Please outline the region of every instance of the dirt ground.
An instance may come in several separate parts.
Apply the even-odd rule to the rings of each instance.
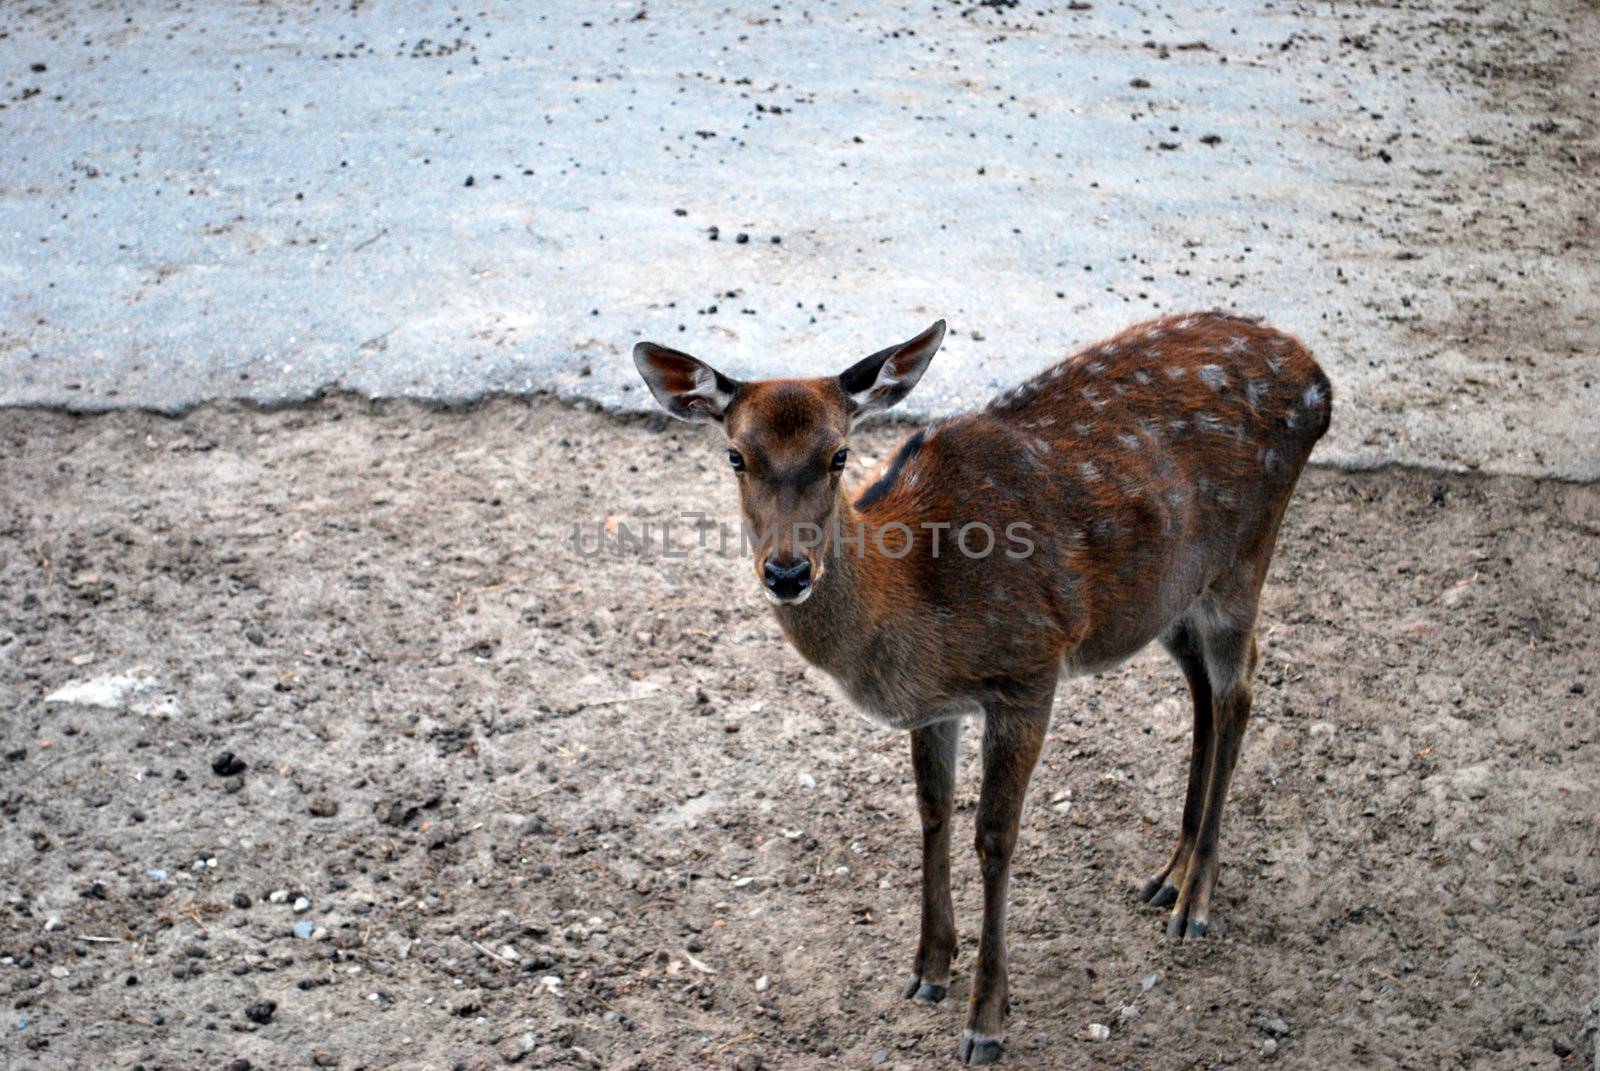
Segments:
[[[759,1068],[951,1066],[966,997],[980,893],[967,835],[976,788],[970,753],[963,760],[954,884],[963,943],[951,999],[932,1009],[899,999],[917,927],[918,846],[906,743],[846,709],[782,641],[745,561],[715,553],[580,555],[571,526],[660,522],[693,508],[733,521],[734,495],[712,432],[511,399],[453,411],[339,398],[274,412],[211,405],[182,418],[0,411],[0,1032],[0,1064],[8,1068],[455,1067]],[[1292,505],[1266,596],[1256,713],[1231,801],[1213,938],[1175,946],[1133,892],[1175,835],[1188,745],[1187,702],[1176,668],[1148,651],[1112,674],[1066,683],[1028,805],[1013,894],[1009,1067],[1592,1068],[1600,901],[1600,749],[1595,718],[1600,490],[1516,479],[1311,470]],[[865,437],[863,464],[883,454],[900,432],[886,427]],[[1111,1026],[1109,1041],[1081,1040],[1091,1022]]]

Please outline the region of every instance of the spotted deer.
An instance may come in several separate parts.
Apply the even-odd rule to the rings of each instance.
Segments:
[[[844,485],[851,432],[862,419],[896,404],[915,386],[943,341],[944,321],[826,378],[736,381],[686,353],[648,342],[635,346],[635,364],[660,405],[677,418],[723,425],[745,521],[758,536],[755,570],[787,639],[876,722],[908,732],[923,836],[921,928],[905,997],[936,1003],[946,995],[957,941],[950,896],[948,851],[959,734],[964,716],[982,714],[982,781],[975,828],[985,902],[969,1012],[957,1055],[964,1064],[987,1064],[1000,1056],[1008,995],[1005,925],[1008,882],[1025,792],[1046,733],[1058,679],[1106,670],[1157,640],[1180,666],[1193,699],[1193,738],[1177,844],[1138,892],[1142,902],[1172,907],[1166,932],[1175,939],[1202,937],[1211,923],[1224,804],[1250,713],[1258,600],[1285,508],[1312,447],[1330,424],[1330,382],[1299,340],[1252,320],[1212,313],[1166,317],[1138,325],[1051,366],[982,409],[935,422],[910,435],[859,492]],[[975,522],[999,538],[986,555],[978,535],[958,550],[954,536]]]

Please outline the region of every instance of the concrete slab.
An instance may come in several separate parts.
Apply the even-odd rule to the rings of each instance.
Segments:
[[[927,414],[972,404],[1074,346],[1159,311],[1217,305],[1260,314],[1303,336],[1333,374],[1341,404],[1321,459],[1351,465],[1402,463],[1587,479],[1600,477],[1596,373],[1600,270],[1596,265],[1595,9],[1543,0],[1516,18],[1428,2],[1403,11],[1222,0],[1203,5],[953,3],[757,5],[626,2],[527,5],[189,4],[159,11],[74,0],[1,13],[0,404],[179,410],[216,397],[288,402],[331,388],[459,401],[491,392],[549,390],[629,410],[648,404],[627,355],[640,335],[682,345],[740,375],[833,370],[944,315],[954,331],[908,411]]]

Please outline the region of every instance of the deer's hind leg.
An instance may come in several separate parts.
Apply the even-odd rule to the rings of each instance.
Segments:
[[[1251,711],[1252,690],[1251,681],[1257,662],[1257,648],[1254,635],[1255,605],[1253,597],[1246,611],[1233,618],[1210,611],[1193,629],[1200,641],[1213,702],[1214,730],[1204,799],[1187,864],[1168,925],[1167,935],[1181,939],[1204,936],[1209,930],[1209,910],[1219,868],[1218,847],[1225,803]]]
[[[1144,883],[1139,896],[1140,901],[1160,908],[1175,904],[1183,886],[1201,821],[1209,775],[1213,762],[1213,698],[1200,638],[1187,622],[1181,622],[1160,641],[1183,671],[1190,690],[1193,706],[1193,731],[1188,780],[1178,839],[1166,863]]]

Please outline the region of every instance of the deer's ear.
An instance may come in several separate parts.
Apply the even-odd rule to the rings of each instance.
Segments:
[[[741,384],[717,371],[691,355],[643,340],[634,347],[633,357],[639,372],[660,405],[671,415],[692,422],[721,422],[730,403]]]
[[[902,400],[917,383],[942,343],[946,327],[945,321],[941,319],[917,336],[903,343],[882,350],[862,360],[838,376],[839,382],[849,402],[852,426],[871,414],[887,409]]]

